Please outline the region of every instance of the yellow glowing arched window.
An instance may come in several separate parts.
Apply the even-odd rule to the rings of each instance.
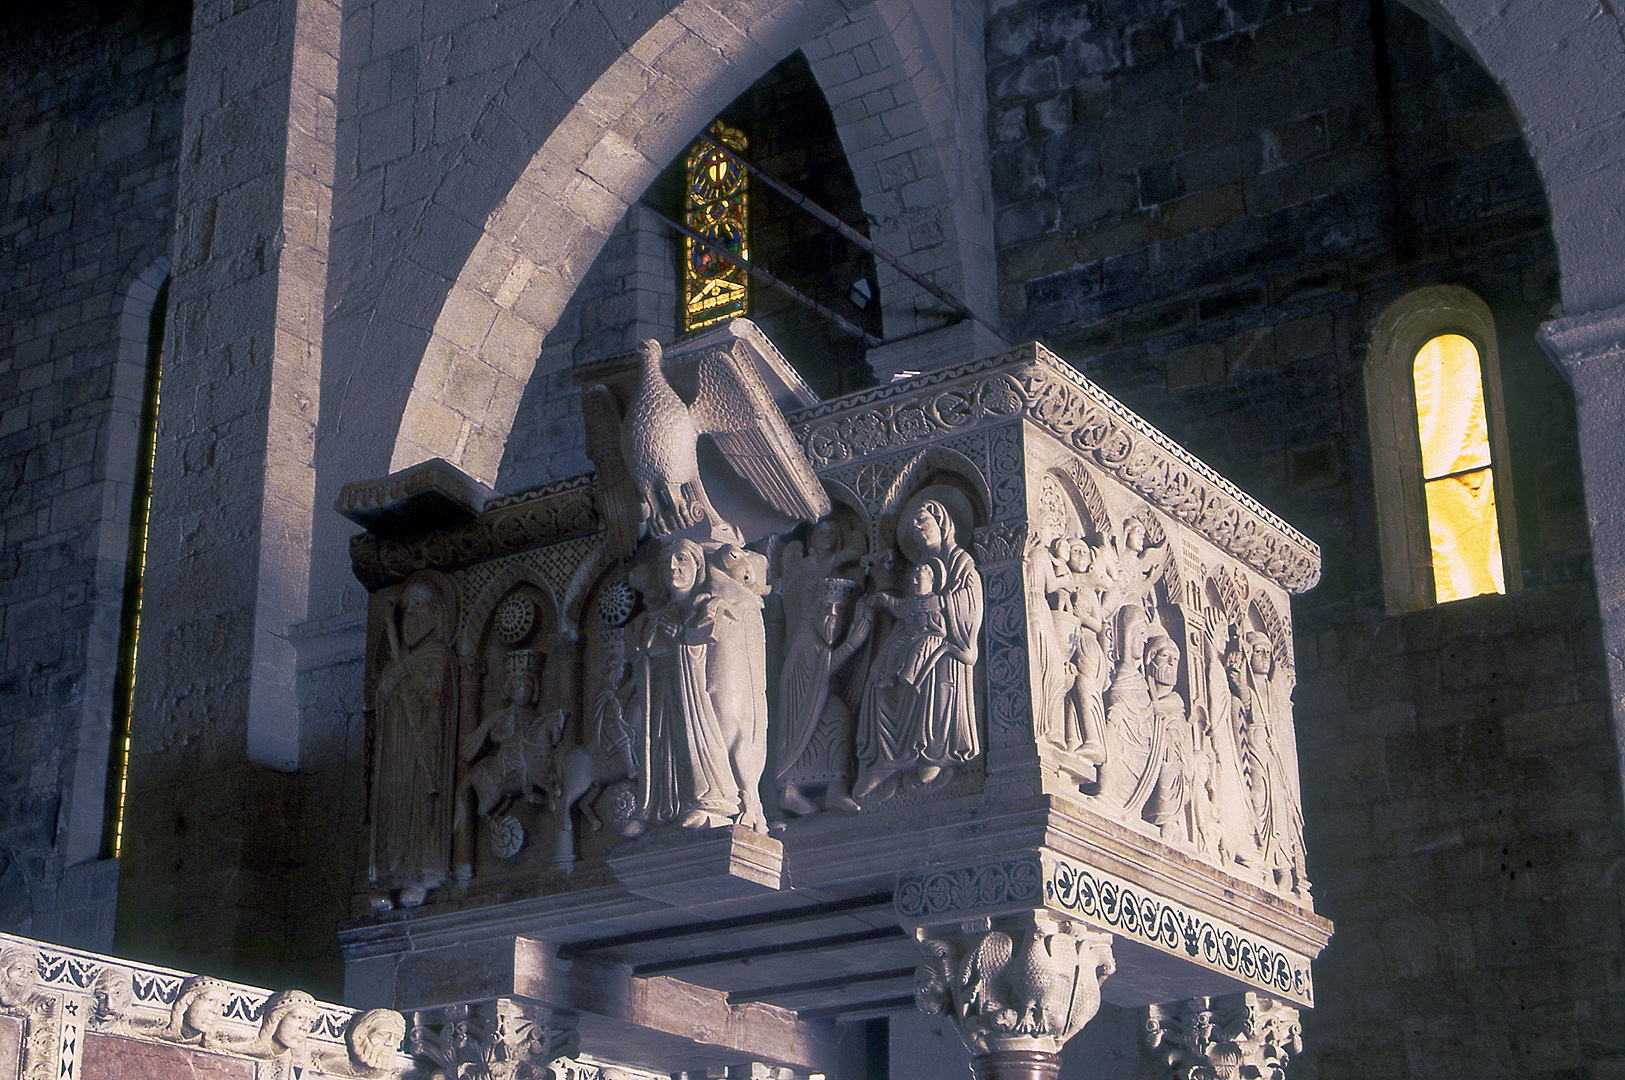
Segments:
[[[749,177],[741,164],[702,138],[690,149],[685,160],[685,225],[708,240],[748,260]],[[682,327],[685,332],[748,313],[749,279],[746,270],[691,237],[684,237]],[[742,155],[747,149],[745,134],[716,121],[707,129],[710,138]]]
[[[1436,601],[1442,602],[1506,590],[1496,506],[1494,476],[1480,356],[1472,341],[1460,334],[1448,333],[1431,337],[1416,353],[1413,366],[1417,423]]]

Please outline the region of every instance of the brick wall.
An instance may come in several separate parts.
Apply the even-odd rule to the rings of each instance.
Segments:
[[[139,406],[145,340],[121,342],[121,317],[129,314],[145,338],[144,310],[154,297],[153,271],[167,254],[188,40],[189,5],[157,2],[121,5],[72,1],[0,14],[0,553],[0,861],[0,916],[5,928],[69,943],[108,947],[115,866],[97,862],[134,463],[135,411]]]

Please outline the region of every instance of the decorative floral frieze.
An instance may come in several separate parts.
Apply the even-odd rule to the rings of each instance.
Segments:
[[[1312,979],[1308,959],[1224,922],[1157,895],[1148,890],[1057,856],[1046,856],[1044,891],[1047,905],[1109,927],[1120,934],[1248,982],[1289,996],[1307,1006],[1313,1003]]]
[[[1308,1006],[1313,1004],[1313,988],[1308,958],[1240,928],[1136,885],[1047,851],[1018,853],[1006,859],[968,866],[928,868],[903,877],[894,898],[899,919],[907,926],[928,926],[999,915],[1030,906],[1041,906],[1091,924]]]
[[[1151,502],[1292,592],[1302,592],[1319,581],[1320,548],[1038,344],[1029,344],[1004,354],[839,399],[791,415],[792,424],[810,460],[821,469],[882,451],[897,449],[983,423],[1020,416],[1035,423]]]
[[[1030,906],[1041,901],[1043,894],[1043,871],[1036,853],[1027,852],[1008,860],[969,867],[931,868],[903,879],[894,895],[898,914],[905,923],[918,925],[941,921],[941,917],[979,909]]]

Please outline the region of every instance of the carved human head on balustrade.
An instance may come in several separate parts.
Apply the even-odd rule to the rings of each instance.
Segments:
[[[99,1026],[113,1024],[121,1019],[133,1001],[132,971],[119,965],[107,964],[100,969],[92,985],[92,1022]]]
[[[38,972],[38,953],[33,948],[13,943],[0,950],[0,1005],[14,1008],[25,1004],[33,994]]]
[[[363,1068],[379,1074],[394,1065],[398,1050],[405,1039],[407,1028],[405,1017],[398,1011],[380,1008],[366,1011],[357,1015],[347,1035],[347,1044],[353,1060]]]
[[[289,1051],[297,1058],[304,1057],[307,1040],[320,1014],[315,1001],[309,993],[299,990],[288,990],[272,994],[265,1003],[257,1038],[248,1051],[255,1056],[276,1056]]]
[[[217,1040],[230,994],[229,986],[219,980],[206,976],[193,976],[183,981],[171,1010],[171,1016],[166,1035],[171,1038],[178,1039],[201,1035],[206,1046]]]

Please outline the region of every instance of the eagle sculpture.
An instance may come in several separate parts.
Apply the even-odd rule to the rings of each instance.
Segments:
[[[734,347],[704,349],[695,365],[693,401],[686,403],[666,377],[661,346],[651,339],[640,344],[641,370],[637,388],[624,410],[613,388],[599,383],[582,393],[588,453],[596,468],[596,487],[611,549],[622,559],[632,557],[646,525],[650,535],[744,543],[829,514],[830,503],[756,368]]]

